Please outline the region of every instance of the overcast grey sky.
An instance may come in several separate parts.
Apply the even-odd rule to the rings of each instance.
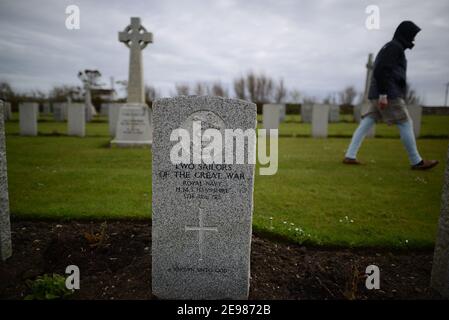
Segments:
[[[276,79],[283,78],[289,88],[298,88],[304,95],[322,97],[340,90],[348,85],[354,85],[360,92],[364,86],[365,68],[368,52],[376,53],[391,38],[396,27],[402,20],[412,20],[423,29],[416,39],[416,47],[411,51],[407,50],[409,81],[429,105],[442,105],[444,100],[444,84],[449,81],[449,0],[424,1],[420,0],[308,0],[304,1],[284,0],[228,0],[102,1],[48,0],[33,1],[14,0],[0,0],[0,80],[8,80],[16,90],[40,89],[45,90],[62,83],[80,85],[76,75],[79,70],[90,68],[99,69],[102,73],[104,82],[109,83],[109,77],[114,76],[116,80],[127,80],[129,51],[116,37],[129,24],[131,16],[139,16],[147,30],[153,33],[154,43],[149,45],[143,52],[145,83],[156,87],[166,96],[173,90],[175,83],[193,83],[197,81],[220,81],[231,85],[232,79],[249,71],[262,72]],[[80,7],[80,30],[67,30],[65,8],[72,3]],[[367,30],[364,23],[368,15],[364,9],[369,5],[378,5],[380,9],[380,30]]]

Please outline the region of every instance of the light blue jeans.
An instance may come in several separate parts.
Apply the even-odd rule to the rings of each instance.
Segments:
[[[408,154],[409,160],[412,166],[413,165],[417,164],[423,160],[422,159],[417,149],[414,133],[411,119],[406,121],[401,123],[396,124],[399,129],[402,142]],[[365,137],[369,131],[375,123],[375,119],[368,115],[362,119],[358,127],[354,133],[350,144],[345,156],[352,159],[356,159],[358,151]]]

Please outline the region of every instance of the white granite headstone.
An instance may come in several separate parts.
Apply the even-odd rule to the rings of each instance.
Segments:
[[[340,106],[338,105],[330,105],[329,114],[329,123],[336,123],[340,121]]]
[[[54,102],[56,103],[53,103],[53,112],[54,120],[58,122],[62,122],[66,120],[67,107],[67,103],[58,102]]]
[[[85,137],[85,105],[82,103],[70,103],[68,106],[68,136],[74,136]]]
[[[38,131],[38,123],[37,125],[38,117],[38,104],[33,102],[24,102],[19,104],[19,115],[20,135],[36,136]]]
[[[105,116],[107,117],[109,113],[109,109],[110,103],[102,103],[101,105],[100,112],[100,116]]]
[[[312,137],[317,138],[326,138],[328,134],[328,124],[329,112],[330,106],[326,104],[314,104],[312,108]]]
[[[282,105],[278,104],[264,104],[263,107],[263,125],[264,129],[279,129],[279,126],[282,113]]]
[[[313,104],[307,103],[303,103],[301,106],[301,118],[303,123],[311,123],[312,121],[312,110]]]

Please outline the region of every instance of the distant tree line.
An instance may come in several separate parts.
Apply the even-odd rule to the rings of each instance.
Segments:
[[[288,103],[292,104],[309,103],[314,103],[320,101],[315,97],[304,95],[296,88],[287,88],[283,79],[276,80],[262,73],[258,74],[250,70],[247,74],[233,79],[230,89],[220,81],[208,82],[203,82],[199,81],[193,84],[185,83],[176,83],[174,87],[174,91],[170,92],[170,96],[193,95],[210,95],[224,97],[231,97],[254,102],[258,104],[269,103]],[[76,101],[83,99],[83,88],[80,86],[68,85],[61,85],[55,86],[47,92],[36,90],[32,90],[25,92],[15,92],[7,81],[0,81],[0,98],[15,104],[19,101],[28,101],[43,102],[47,100],[56,101],[66,101],[69,96]],[[358,93],[354,86],[347,86],[340,91],[329,95],[323,99],[321,99],[323,103],[337,104],[344,106],[351,107],[361,101],[363,93]],[[150,103],[161,96],[161,92],[153,86],[149,85],[145,86],[145,99]],[[408,103],[420,103],[420,99],[415,90],[407,86],[407,95],[406,99]],[[116,81],[116,82],[126,93],[127,81]],[[95,82],[99,82],[98,76]]]

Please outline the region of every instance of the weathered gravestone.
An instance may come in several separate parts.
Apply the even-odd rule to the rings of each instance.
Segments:
[[[412,121],[415,136],[417,139],[420,135],[421,126],[422,114],[422,106],[414,104],[412,104],[407,106],[408,108],[408,112]]]
[[[195,146],[207,148],[211,140],[205,136],[206,129],[214,129],[222,134],[227,129],[244,131],[257,128],[256,105],[246,101],[213,97],[196,96],[159,99],[154,102],[154,141],[152,149],[152,205],[153,211],[152,234],[152,292],[160,298],[169,299],[244,299],[248,297],[250,269],[250,256],[252,225],[254,171],[254,161],[248,161],[247,154],[255,151],[255,139],[240,138],[246,143],[223,143],[221,150],[225,149],[244,148],[245,160],[237,164],[207,164],[203,162],[186,164],[172,164],[170,156],[174,145],[179,142],[169,138],[174,130],[180,128],[185,129],[194,141],[184,145],[189,155],[200,156],[201,152]]]
[[[125,105],[121,103],[110,103],[108,107],[108,116],[109,132],[111,137],[115,137],[117,124],[119,112],[121,107]]]
[[[278,104],[264,104],[263,107],[263,128],[268,130],[269,129],[279,129],[279,125],[282,114],[282,105]]]
[[[85,121],[86,123],[85,116],[85,104],[81,103],[70,103],[68,106],[68,136],[74,136],[85,137]]]
[[[449,298],[449,150],[448,150],[446,167],[444,177],[444,182],[442,194],[441,211],[439,221],[439,227],[435,245],[431,279],[431,286],[441,294],[447,298]]]
[[[340,106],[332,104],[329,108],[329,122],[331,123],[335,123],[340,121]]]
[[[19,115],[20,135],[37,136],[37,123],[39,110],[38,109],[38,104],[33,102],[25,102],[19,104]]]
[[[152,110],[145,104],[142,56],[142,51],[148,44],[152,42],[152,34],[148,32],[140,23],[140,18],[132,17],[130,25],[126,27],[124,31],[119,33],[119,41],[124,43],[130,50],[130,56],[128,86],[127,104],[119,109],[119,114],[115,136],[115,139],[111,141],[111,144],[121,147],[146,146],[151,146],[152,141],[151,114]]]
[[[312,110],[313,104],[309,103],[303,103],[301,106],[301,118],[303,123],[311,123],[312,121]]]
[[[317,138],[326,138],[328,134],[328,124],[329,112],[330,106],[326,104],[314,104],[312,108],[312,137]]]
[[[10,220],[9,213],[9,199],[8,190],[7,167],[6,151],[4,125],[4,104],[0,99],[0,259],[3,261],[10,257],[12,253],[11,238]]]

